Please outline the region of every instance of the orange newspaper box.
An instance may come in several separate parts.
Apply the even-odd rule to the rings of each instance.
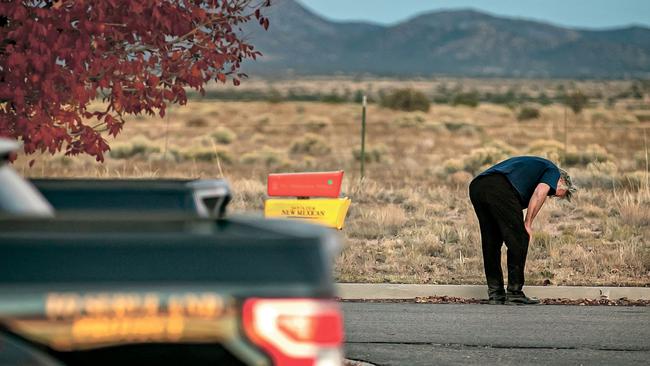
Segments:
[[[296,173],[278,174],[272,174],[268,176],[268,184],[267,189],[269,197],[298,197],[296,198],[270,198],[266,200],[264,209],[265,217],[300,219],[314,222],[337,229],[342,229],[351,201],[348,197],[339,198],[344,171],[335,172]]]
[[[300,197],[315,197],[338,198],[340,194],[341,187],[344,171],[337,171],[335,172],[295,173],[275,174],[270,174],[268,177],[267,191],[269,196]]]

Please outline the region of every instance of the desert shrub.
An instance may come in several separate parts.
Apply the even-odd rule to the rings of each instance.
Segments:
[[[446,175],[452,174],[464,170],[464,163],[463,159],[457,158],[452,158],[443,162],[442,166],[443,172]]]
[[[235,181],[233,185],[237,189],[233,190],[233,199],[229,207],[235,210],[243,211],[263,210],[264,203],[264,199],[266,195],[266,185],[259,180],[245,179]]]
[[[648,201],[648,196],[645,194],[625,193],[617,200],[616,205],[620,214],[622,221],[629,225],[645,228],[650,227],[650,201]],[[646,249],[650,250],[650,246],[645,245]]]
[[[484,147],[492,147],[497,149],[502,152],[506,155],[512,156],[514,155],[518,155],[519,153],[517,149],[503,141],[499,140],[492,140],[484,145]]]
[[[464,187],[468,186],[470,182],[473,178],[473,176],[471,173],[464,171],[458,171],[456,172],[448,175],[447,180],[452,186],[459,187]]]
[[[637,171],[633,172],[627,172],[623,174],[619,177],[618,183],[622,188],[632,190],[636,190],[645,189],[648,181],[647,173],[644,171]]]
[[[650,122],[650,114],[636,114],[635,116],[639,122]]]
[[[467,136],[473,136],[477,134],[481,131],[481,128],[472,124],[467,122],[457,121],[448,121],[443,123],[448,131],[458,135]]]
[[[539,118],[540,114],[540,113],[539,109],[532,107],[522,107],[517,116],[518,121],[524,121]]]
[[[462,122],[451,121],[447,122],[444,122],[445,127],[451,132],[454,132],[459,130],[462,128],[467,127],[471,127],[472,125],[466,122]]]
[[[508,153],[496,147],[484,147],[482,148],[474,149],[466,156],[463,159],[464,170],[472,174],[476,174],[488,166],[492,165],[509,157]]]
[[[580,90],[576,90],[565,95],[562,102],[572,110],[574,114],[579,114],[586,105],[588,101],[587,96],[583,94]]]
[[[372,147],[366,147],[365,154],[365,162],[372,163],[377,163],[385,161],[388,150],[385,145],[379,144],[381,145],[370,146]],[[361,150],[357,148],[357,149],[353,150],[353,158],[357,161],[361,161]]]
[[[544,157],[548,159],[556,162],[560,161],[563,154],[564,146],[561,142],[554,140],[544,140],[542,139],[533,141],[528,147],[528,154],[538,156]]]
[[[296,113],[299,114],[304,114],[306,110],[305,106],[301,105],[297,105],[299,106],[296,106]]]
[[[437,224],[431,229],[437,236],[440,241],[445,245],[455,244],[459,244],[461,240],[458,229],[452,225],[442,224]]]
[[[610,121],[609,117],[605,114],[601,112],[595,112],[591,117],[591,121],[594,123],[607,123]]]
[[[538,103],[544,106],[547,106],[553,103],[553,101],[548,95],[543,92],[539,94],[536,99],[537,103]]]
[[[610,161],[605,161],[607,162],[593,162],[588,164],[586,168],[587,168],[587,171],[592,172],[599,172],[614,175],[619,171],[617,165]]]
[[[160,152],[160,148],[147,138],[143,136],[139,135],[129,141],[122,143],[114,144],[111,148],[109,155],[115,159],[127,159],[138,156],[146,157],[150,154]]]
[[[344,103],[348,101],[348,98],[344,95],[340,95],[335,91],[331,92],[331,93],[323,95],[320,99],[323,103],[337,104]]]
[[[278,90],[274,88],[270,88],[266,94],[266,100],[270,103],[275,104],[283,102],[285,98]]]
[[[531,259],[543,259],[548,257],[550,253],[552,247],[553,239],[552,235],[547,232],[543,231],[537,231],[533,233],[532,242],[535,244],[530,247],[529,254]],[[553,277],[552,273],[547,277]]]
[[[211,138],[216,142],[220,144],[229,144],[233,142],[237,137],[236,133],[230,129],[226,127],[219,127],[216,131],[211,134]]]
[[[253,124],[259,129],[263,129],[272,123],[274,117],[270,114],[263,114],[253,118]]]
[[[285,152],[279,150],[268,147],[264,147],[259,150],[247,153],[243,155],[240,159],[240,163],[247,165],[262,165],[268,167],[275,167],[287,165],[287,160]]]
[[[65,167],[68,167],[73,165],[74,159],[71,158],[71,157],[63,155],[61,155],[54,159],[54,161]]]
[[[607,161],[611,158],[606,149],[596,144],[590,144],[585,149],[576,151],[572,149],[568,151],[564,160],[564,163],[569,166],[580,165],[586,165],[590,163],[597,162],[603,162]]]
[[[109,157],[116,159],[127,159],[133,157],[134,155],[132,152],[132,147],[130,143],[114,143],[110,148]]]
[[[291,146],[290,151],[293,154],[304,154],[314,156],[323,156],[328,154],[331,152],[331,148],[323,138],[317,135],[312,134],[308,134],[303,137],[294,141]]]
[[[354,93],[353,99],[353,103],[357,104],[361,104],[363,100],[363,96],[365,95],[364,91],[362,90],[357,89]]]
[[[218,160],[223,163],[230,164],[233,160],[231,155],[226,149],[214,146],[210,148],[198,147],[188,149],[181,152],[182,159],[192,160],[202,162],[214,162]]]
[[[170,162],[174,163],[182,161],[182,157],[179,151],[171,149],[166,152],[153,153],[148,156],[147,160],[150,162]]]
[[[424,124],[426,120],[426,114],[420,111],[415,111],[417,112],[406,113],[399,116],[394,120],[394,124],[400,127],[416,127],[420,126]]]
[[[194,146],[211,147],[215,146],[215,142],[213,138],[211,136],[207,135],[200,135],[190,140],[188,147],[189,146]]]
[[[445,246],[437,236],[431,235],[428,241],[421,242],[417,242],[415,248],[417,252],[421,255],[432,257],[443,257],[445,253]]]
[[[135,154],[140,154],[145,155],[150,153],[159,152],[160,148],[154,144],[151,140],[143,136],[137,136],[131,141],[132,153]]]
[[[195,118],[190,119],[186,122],[186,126],[188,127],[197,128],[202,127],[206,127],[208,124],[207,120],[201,117],[197,117]]]
[[[265,144],[267,140],[267,136],[263,134],[259,133],[255,133],[250,137],[250,141],[253,145],[258,146],[260,146]]]
[[[611,162],[593,162],[587,165],[586,169],[576,170],[570,172],[575,181],[576,185],[582,188],[599,188],[610,189],[616,186],[620,181],[620,179],[617,166]]]
[[[438,104],[446,104],[450,103],[451,99],[452,98],[448,95],[446,94],[434,94],[432,98],[433,103]]]
[[[572,177],[575,182],[575,184],[581,188],[589,189],[594,188],[598,188],[611,189],[615,187],[615,177],[605,173],[584,171],[584,170],[572,172]]]
[[[426,121],[422,126],[424,130],[433,132],[438,133],[443,133],[448,131],[444,124],[437,122],[430,121]]]
[[[309,116],[304,123],[305,127],[310,131],[314,132],[318,132],[323,130],[332,125],[332,121],[328,117],[320,116]]]
[[[618,116],[617,120],[615,122],[616,124],[625,125],[635,124],[639,121],[633,117],[634,116]]]
[[[536,140],[529,144],[528,148],[529,152],[543,152],[561,150],[565,147],[561,142],[554,140],[548,140],[540,139]]]
[[[293,162],[292,167],[298,171],[312,171],[316,169],[318,169],[319,165],[322,161],[320,161],[320,159],[310,156],[301,156],[300,160],[296,162]]]
[[[430,102],[427,96],[422,92],[412,89],[397,89],[386,95],[381,98],[381,105],[384,107],[397,110],[408,111],[419,111],[428,112],[430,108]]]
[[[451,104],[455,106],[459,105],[463,105],[471,107],[475,107],[479,105],[480,100],[478,92],[473,91],[471,92],[462,92],[457,94],[453,96],[451,100]]]
[[[650,159],[650,152],[646,153],[646,151],[639,151],[634,154],[634,161],[636,168],[642,170],[646,170],[647,168],[647,164],[649,164],[650,162],[646,159]]]
[[[442,172],[444,177],[463,171],[472,175],[476,174],[490,166],[508,158],[514,154],[517,150],[502,142],[493,142],[485,145],[484,147],[472,150],[470,153],[458,158],[449,159],[442,163]],[[457,178],[459,179],[468,177],[459,175]]]
[[[534,140],[528,147],[528,154],[533,155],[541,156],[553,161],[560,162],[568,166],[574,166],[579,165],[586,166],[590,163],[601,163],[609,160],[612,158],[602,146],[592,144],[581,150],[577,150],[574,146],[569,146],[569,151],[566,152],[566,156],[564,156],[564,144],[558,141],[552,140]]]

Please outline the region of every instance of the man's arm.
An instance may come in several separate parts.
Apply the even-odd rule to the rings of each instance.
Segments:
[[[534,219],[543,205],[549,192],[550,188],[549,184],[543,183],[539,183],[536,188],[529,202],[525,219],[525,228],[528,233],[532,238],[532,224]]]

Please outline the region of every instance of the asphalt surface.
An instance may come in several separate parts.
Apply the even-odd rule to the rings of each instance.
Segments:
[[[525,306],[455,305],[396,303],[343,303],[346,328],[346,358],[365,361],[380,365],[600,365],[650,365],[650,307]]]

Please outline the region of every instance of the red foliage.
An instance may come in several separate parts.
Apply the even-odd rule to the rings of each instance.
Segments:
[[[271,4],[268,0],[213,0],[19,0],[0,1],[0,135],[23,140],[25,153],[65,151],[67,155],[88,154],[101,161],[109,147],[104,137],[108,135],[115,136],[122,130],[125,114],[157,113],[162,117],[168,104],[186,104],[185,87],[193,88],[203,93],[205,84],[211,80],[225,83],[229,77],[237,86],[244,75],[239,72],[241,62],[248,58],[254,59],[261,54],[242,38],[241,26],[254,17],[264,29],[268,27],[268,21],[259,10]],[[92,110],[88,103],[99,97],[107,104],[104,110]]]

